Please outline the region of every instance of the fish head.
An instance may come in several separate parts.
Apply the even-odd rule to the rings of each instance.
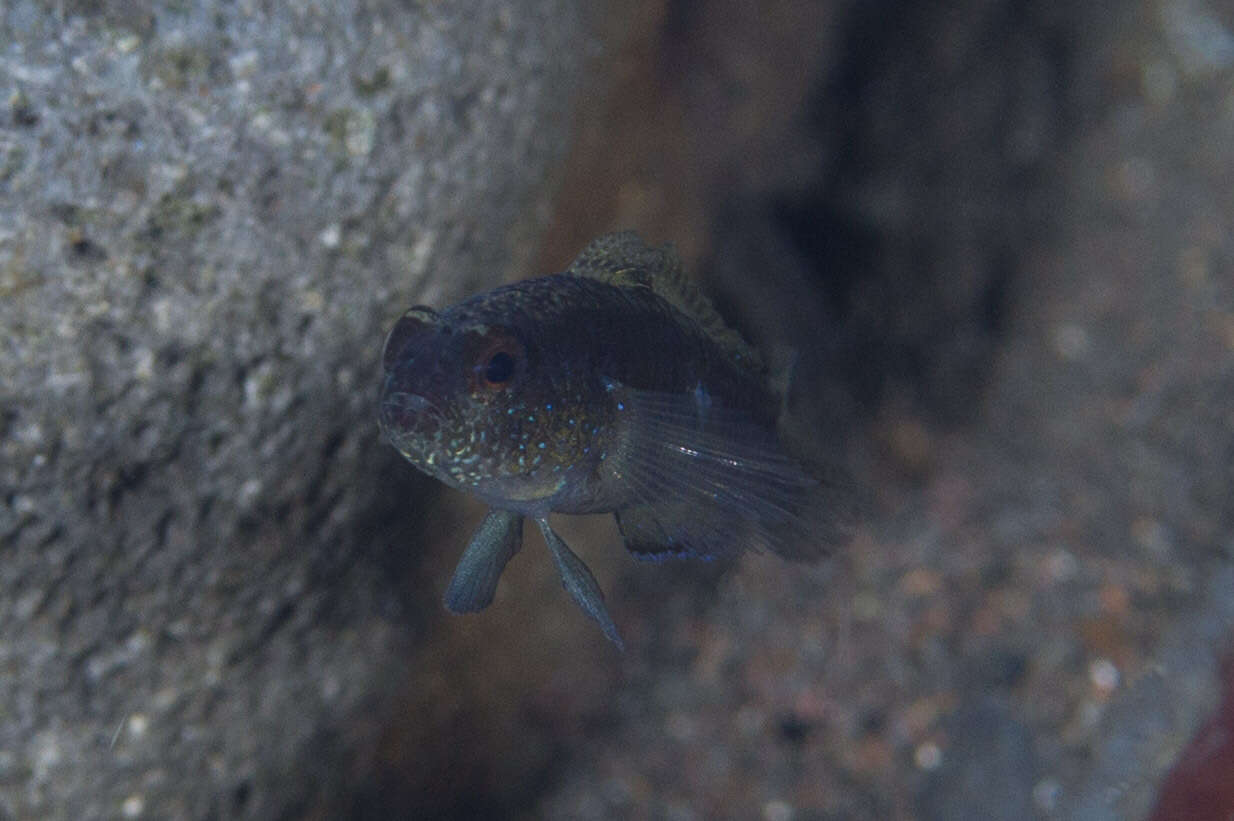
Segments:
[[[561,370],[545,366],[533,335],[514,323],[455,312],[438,313],[420,305],[407,311],[391,330],[383,352],[384,379],[379,418],[383,434],[412,464],[450,485],[470,490],[494,502],[530,503],[549,498],[560,489],[569,468],[577,462],[586,445],[578,437],[579,417],[560,404],[554,413],[554,398],[561,392]]]

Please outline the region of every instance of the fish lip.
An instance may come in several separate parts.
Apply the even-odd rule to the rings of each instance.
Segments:
[[[426,397],[421,395],[403,391],[396,391],[386,396],[383,401],[383,406],[390,405],[400,407],[410,411],[419,413],[428,410],[435,410],[432,402]]]
[[[404,434],[412,428],[416,421],[416,417],[428,416],[436,421],[440,421],[440,414],[438,410],[428,398],[411,392],[397,391],[382,397],[379,419],[382,429],[391,437],[396,437]]]

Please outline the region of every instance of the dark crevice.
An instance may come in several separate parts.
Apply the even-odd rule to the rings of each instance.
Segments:
[[[960,423],[972,413],[1006,329],[1020,254],[1049,227],[1037,204],[1047,183],[1040,172],[1068,122],[1064,92],[1069,64],[1067,40],[1051,20],[1049,4],[1021,2],[955,11],[972,18],[955,48],[940,56],[936,40],[955,23],[932,7],[902,0],[853,5],[846,19],[842,57],[826,83],[816,90],[808,128],[831,155],[815,177],[719,207],[717,257],[737,256],[747,261],[773,258],[811,283],[820,322],[798,328],[790,342],[811,370],[842,386],[868,415],[893,395],[941,422]],[[793,293],[777,315],[787,317],[803,310],[799,294]],[[1030,140],[1032,151],[1022,156],[1012,149],[1018,139]],[[746,301],[738,283],[730,300],[739,305]],[[750,222],[762,220],[769,227],[751,231]],[[749,263],[733,267],[748,273]]]

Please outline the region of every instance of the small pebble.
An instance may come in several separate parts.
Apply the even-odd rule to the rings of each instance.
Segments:
[[[938,768],[942,762],[942,752],[938,745],[933,742],[928,741],[919,745],[914,752],[914,762],[921,770],[928,771],[932,771]]]
[[[144,811],[144,797],[140,794],[132,794],[123,801],[122,808],[123,816],[127,818],[138,818]]]
[[[334,249],[339,246],[341,239],[341,226],[337,223],[332,223],[319,233],[319,240],[323,246],[329,249]]]
[[[1050,777],[1046,777],[1036,783],[1032,791],[1033,800],[1042,811],[1049,813],[1056,809],[1061,791],[1061,786],[1057,780]]]
[[[1093,686],[1103,694],[1108,694],[1118,686],[1120,676],[1117,667],[1110,661],[1102,657],[1093,661],[1089,666],[1089,677]]]
[[[1091,347],[1091,340],[1087,330],[1078,324],[1065,323],[1055,327],[1052,333],[1052,345],[1055,352],[1060,358],[1069,361],[1076,361],[1083,358],[1089,351]]]
[[[793,808],[786,802],[778,799],[774,799],[765,803],[762,810],[762,815],[765,821],[790,821],[794,814]]]

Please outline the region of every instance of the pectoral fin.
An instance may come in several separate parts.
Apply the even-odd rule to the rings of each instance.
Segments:
[[[609,389],[629,431],[628,440],[608,464],[630,489],[631,502],[617,512],[619,527],[630,551],[638,558],[656,560],[674,556],[729,558],[748,550],[769,550],[789,558],[815,558],[825,553],[829,544],[842,538],[851,508],[844,486],[809,475],[782,450],[772,427],[743,410],[724,406],[700,386],[690,392],[670,393],[636,390],[609,380]]]
[[[605,606],[603,593],[586,565],[552,529],[546,518],[537,518],[536,521],[542,532],[560,574],[563,586],[588,616],[598,623],[607,638],[620,649],[625,649],[622,640]]]
[[[523,516],[517,513],[495,509],[490,511],[476,532],[460,559],[444,598],[445,608],[456,613],[476,612],[482,610],[492,602],[499,579],[506,564],[521,547]]]

